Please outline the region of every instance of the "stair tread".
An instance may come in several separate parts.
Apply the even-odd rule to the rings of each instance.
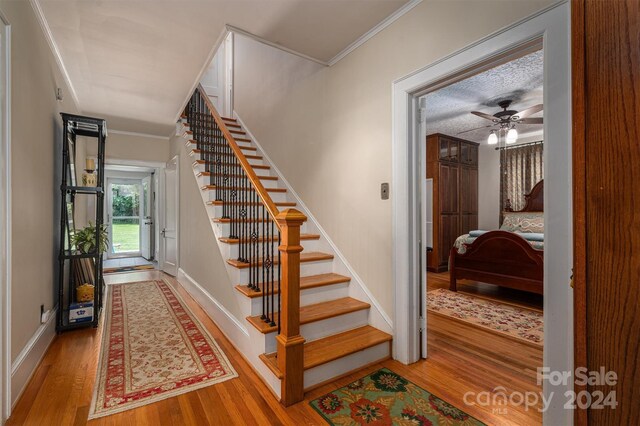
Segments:
[[[243,219],[237,218],[231,219],[233,218],[212,218],[212,221],[216,223],[242,223],[249,222],[247,223],[266,222],[271,222],[271,218],[253,218]]]
[[[238,244],[240,240],[238,238],[220,237],[218,241],[229,244]],[[300,237],[301,240],[316,240],[320,238],[320,235],[316,234],[301,234]],[[263,235],[258,238],[258,242],[267,241]],[[277,242],[277,237],[270,237],[269,239],[274,242]],[[248,241],[248,238],[244,238],[243,241]]]
[[[274,204],[278,207],[295,207],[297,204],[294,202],[274,202]],[[259,206],[263,204],[262,202],[251,202],[247,203],[231,202],[226,202],[226,204],[232,205],[241,204],[245,204],[251,206]],[[225,205],[225,202],[220,200],[215,200],[213,201],[209,201],[208,200],[207,205],[221,206]]]
[[[197,176],[200,177],[216,176],[220,176],[224,177],[224,175],[219,173],[212,173],[204,171],[205,172],[198,172]],[[257,175],[257,176],[260,180],[264,180],[277,181],[279,178],[276,176],[265,176]],[[244,177],[244,175],[234,174],[230,174],[232,175],[228,175],[228,177]]]
[[[300,278],[300,289],[303,290],[325,286],[341,283],[346,283],[351,280],[349,277],[334,273],[324,273],[326,274],[321,274],[303,277]],[[254,298],[261,297],[263,292],[250,289],[246,284],[242,285],[237,285],[236,288],[241,293],[250,298]],[[308,235],[319,238],[319,235],[307,234],[302,235]],[[263,284],[261,283],[258,285],[262,288]]]
[[[288,189],[284,188],[266,188],[264,189],[268,192],[273,192],[286,193]],[[201,190],[213,190],[217,189],[217,185],[205,185],[201,187]],[[240,187],[223,187],[225,186],[219,188],[229,189],[233,190],[234,189],[240,191],[244,191],[248,190],[248,188]]]
[[[241,150],[257,152],[257,148],[255,147],[238,144],[238,146]],[[184,143],[187,145],[190,144],[197,145],[197,142],[194,140],[190,140]],[[218,143],[214,144],[209,144],[212,145],[222,147],[228,147],[228,145],[226,144],[221,144]]]
[[[236,122],[238,121],[234,118],[225,117],[221,117],[222,121],[223,120],[229,121]]]
[[[350,297],[342,298],[300,307],[300,324],[302,325],[323,320],[350,313],[371,308],[370,304]],[[247,320],[257,329],[264,334],[277,331],[277,311],[274,315],[276,325],[271,325],[262,320],[260,315],[247,317]]]
[[[300,262],[302,263],[333,259],[335,257],[332,255],[327,253],[317,252],[304,252],[300,254]],[[248,268],[252,263],[242,262],[236,259],[228,259],[227,263],[237,268],[241,269]],[[276,257],[273,261],[274,264],[278,264],[277,253]],[[262,259],[259,259],[257,264],[262,265]]]
[[[251,167],[254,169],[261,169],[266,170],[270,169],[270,166],[266,165],[259,165],[251,164]],[[193,162],[193,166],[201,164],[205,164],[208,162],[207,161],[200,159],[198,159]]]
[[[385,332],[368,325],[310,342],[304,344],[304,358],[303,365],[304,371],[346,356],[392,340],[392,336]],[[259,356],[278,378],[282,378],[282,375],[277,366],[276,352]]]
[[[257,155],[245,154],[244,156],[248,159],[256,159],[261,160],[264,158],[261,156]],[[191,150],[190,155],[198,154],[198,155],[202,153],[203,152],[199,149],[196,148]],[[235,156],[235,154],[231,153],[219,153],[214,155],[231,156]]]

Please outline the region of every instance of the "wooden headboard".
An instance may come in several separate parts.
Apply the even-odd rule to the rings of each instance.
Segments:
[[[544,180],[540,180],[532,189],[529,194],[525,195],[525,205],[521,212],[544,212]]]

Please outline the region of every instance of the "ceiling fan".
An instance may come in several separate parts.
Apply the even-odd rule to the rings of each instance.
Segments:
[[[498,140],[497,132],[507,132],[506,143],[514,143],[517,139],[517,131],[515,128],[516,124],[543,124],[543,117],[530,117],[530,116],[543,110],[543,104],[538,104],[521,111],[511,110],[508,109],[513,100],[504,100],[498,103],[503,110],[491,115],[483,112],[475,111],[471,111],[471,113],[482,118],[492,121],[492,124],[464,131],[458,133],[458,135],[485,128],[498,127],[498,129],[492,130],[488,139],[488,144],[496,144]]]

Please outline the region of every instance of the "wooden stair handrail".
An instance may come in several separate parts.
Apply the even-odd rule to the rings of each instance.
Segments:
[[[272,219],[281,231],[281,225],[276,219],[280,212],[276,205],[273,201],[240,148],[224,122],[212,103],[201,84],[199,84],[196,90],[200,92],[210,112],[235,155],[261,200],[264,204]]]
[[[281,386],[281,404],[288,406],[303,400],[304,396],[304,339],[300,334],[300,254],[303,250],[301,243],[301,227],[307,219],[306,215],[295,209],[291,208],[280,211],[261,182],[231,133],[213,105],[201,84],[197,86],[197,90],[203,98],[208,109],[265,207],[271,219],[275,224],[280,232],[280,243],[279,247],[281,275],[280,282],[280,332],[276,337],[278,370],[282,373]]]

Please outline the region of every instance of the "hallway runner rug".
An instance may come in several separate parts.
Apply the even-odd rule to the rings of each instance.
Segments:
[[[475,426],[484,424],[468,414],[432,394],[399,375],[388,369],[383,368],[343,387],[314,400],[309,403],[330,425],[343,426],[370,425],[389,426],[393,425],[448,426]]]
[[[131,266],[119,267],[113,267],[103,268],[103,274],[109,274],[126,272],[139,271],[152,270],[156,267],[152,264],[148,264],[146,265]]]
[[[440,315],[513,338],[536,347],[542,346],[544,333],[543,313],[540,311],[492,301],[458,292],[453,292],[446,289],[437,289],[427,293],[427,308],[429,312]]]
[[[89,419],[96,418],[135,408],[237,377],[237,373],[218,345],[180,297],[166,281],[153,280],[109,286],[97,375]]]

